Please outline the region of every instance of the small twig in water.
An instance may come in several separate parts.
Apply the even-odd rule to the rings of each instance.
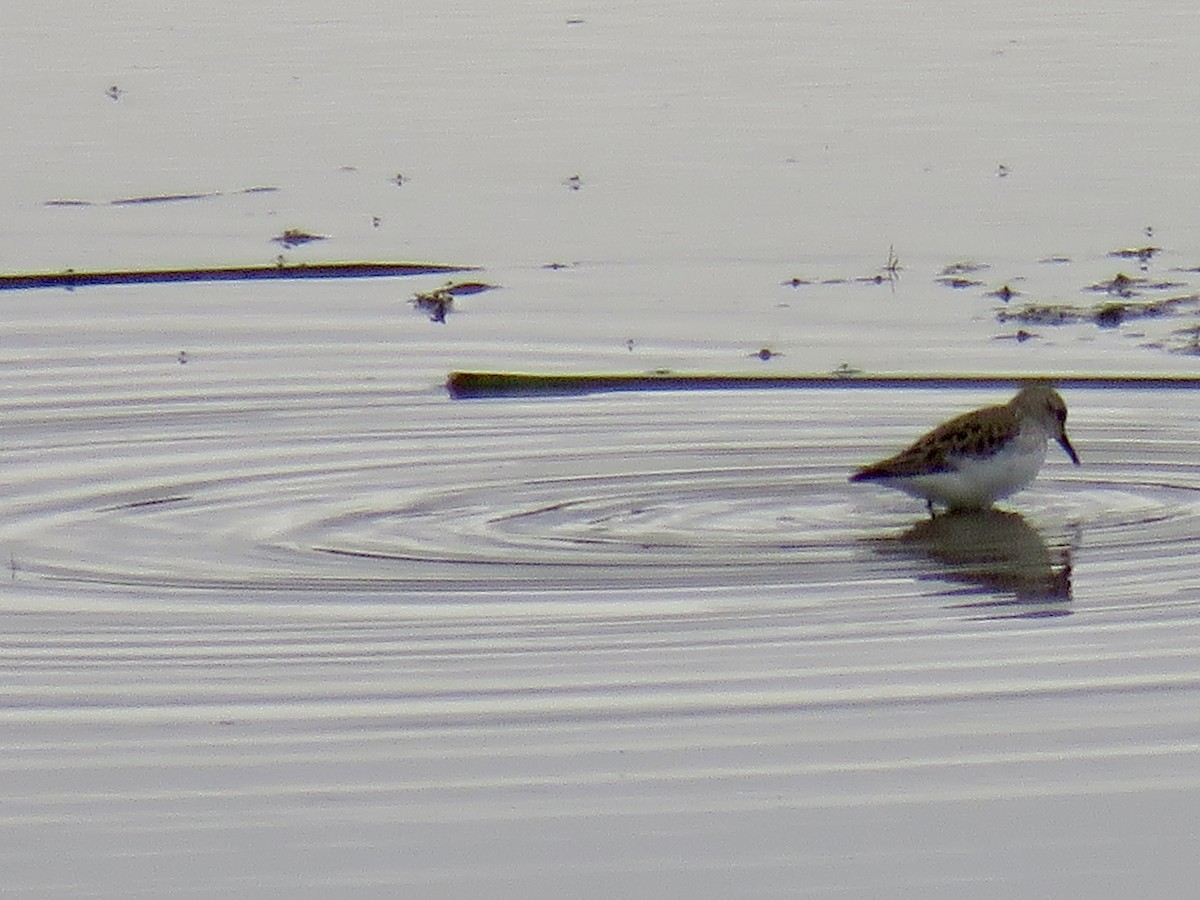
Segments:
[[[899,258],[895,252],[894,245],[889,245],[888,255],[886,264],[883,270],[893,278],[898,278],[898,274],[901,269]]]

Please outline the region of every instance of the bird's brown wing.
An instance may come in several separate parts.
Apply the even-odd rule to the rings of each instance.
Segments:
[[[910,447],[891,457],[861,468],[850,478],[853,482],[953,471],[958,467],[954,457],[964,455],[980,455],[991,453],[1019,424],[1015,415],[1007,405],[991,407],[961,415],[944,423],[920,438]]]

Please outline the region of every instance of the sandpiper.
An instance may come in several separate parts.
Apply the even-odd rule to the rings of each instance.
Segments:
[[[917,440],[913,445],[896,455],[859,469],[849,478],[853,482],[876,482],[925,500],[931,514],[936,503],[952,510],[989,508],[994,501],[1019,491],[1034,480],[1045,460],[1047,440],[1053,438],[1077,466],[1080,461],[1065,432],[1066,406],[1060,395],[1046,383],[1034,383],[1022,388],[1009,403],[987,407],[952,418]]]

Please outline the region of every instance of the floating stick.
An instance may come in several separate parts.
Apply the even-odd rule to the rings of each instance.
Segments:
[[[977,375],[764,375],[651,373],[646,374],[544,374],[457,371],[450,374],[446,386],[453,398],[584,394],[598,392],[677,390],[892,388],[993,387],[1009,389],[1015,384],[1033,380],[1051,381],[1060,388],[1200,389],[1200,376],[1180,376],[1130,375],[1126,376],[1001,374]]]
[[[69,269],[61,272],[0,275],[0,290],[15,290],[58,287],[73,288],[78,286],[178,282],[235,281],[273,279],[313,279],[390,277],[475,271],[478,267],[406,262],[336,262],[311,264],[276,264],[234,267],[101,271],[78,271]]]

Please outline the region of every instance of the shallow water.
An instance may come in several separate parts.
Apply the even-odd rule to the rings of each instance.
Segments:
[[[127,286],[2,294],[0,551],[10,570],[0,602],[0,766],[5,883],[15,895],[479,896],[1169,896],[1194,878],[1200,672],[1194,544],[1200,500],[1200,396],[1194,390],[1066,389],[1079,469],[1054,449],[1037,482],[992,514],[929,519],[916,500],[845,480],[856,465],[893,451],[946,416],[1007,397],[995,388],[755,390],[452,400],[442,385],[450,370],[796,372],[1195,373],[1195,192],[1188,5],[1131,20],[1125,6],[895,9],[772,3],[726,9],[679,4],[416,8],[361,3],[339,13],[298,3],[264,18],[233,4],[53,16],[29,6],[0,36],[10,148],[0,262],[8,270],[406,258],[478,265],[497,290],[459,298],[441,325],[406,302],[446,279]],[[294,227],[329,238],[286,251],[270,239]],[[112,201],[191,193],[195,199],[116,205]]]

